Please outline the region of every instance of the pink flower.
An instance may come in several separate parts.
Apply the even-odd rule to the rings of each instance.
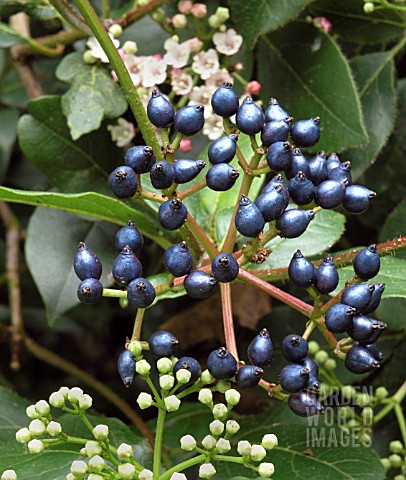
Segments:
[[[167,76],[166,70],[167,66],[165,62],[162,60],[157,59],[153,57],[145,57],[143,64],[143,72],[142,85],[145,87],[151,87],[155,85],[159,85],[165,81]]]
[[[99,43],[95,37],[91,37],[87,40],[86,44],[89,49],[90,49],[90,53],[96,58],[101,60],[102,63],[109,63],[109,60],[107,56]],[[120,43],[119,40],[115,39],[112,34],[108,33],[108,34],[114,45],[118,50],[118,48]]]
[[[200,51],[203,45],[203,42],[199,39],[197,37],[193,37],[193,38],[188,40],[187,42],[189,43],[190,50],[192,53],[196,53]]]
[[[186,15],[190,13],[192,9],[193,5],[193,2],[190,0],[183,0],[178,3],[178,8],[179,12]]]
[[[123,48],[119,48],[118,51],[119,54],[122,60],[124,60],[124,57],[126,53]]]
[[[172,69],[171,82],[172,89],[176,95],[186,95],[190,93],[192,89],[193,85],[193,80],[191,76],[185,72],[180,69]]]
[[[260,95],[261,85],[258,81],[254,80],[250,82],[249,82],[246,88],[247,92],[251,95]]]
[[[187,65],[189,58],[190,53],[190,49],[189,42],[184,42],[179,44],[177,37],[172,37],[165,41],[164,47],[167,52],[163,58],[167,65],[171,65],[176,68],[181,68]]]
[[[219,60],[217,52],[213,49],[210,49],[206,52],[202,51],[195,56],[192,66],[193,71],[198,74],[204,81],[214,74],[219,70]]]
[[[216,115],[211,115],[210,117],[205,120],[205,122],[203,130],[203,134],[207,136],[211,140],[215,140],[219,138],[223,133],[223,122],[222,118]]]
[[[163,56],[160,54],[155,54],[151,56],[153,57],[153,58],[157,60],[163,60]]]
[[[192,150],[193,148],[192,140],[190,139],[182,139],[180,143],[179,149],[181,152],[186,153]]]
[[[136,132],[134,125],[131,123],[126,121],[124,118],[121,117],[117,119],[117,125],[108,125],[106,130],[110,131],[112,141],[116,143],[118,147],[127,147],[135,136]]]
[[[331,32],[332,28],[332,24],[327,18],[323,17],[315,17],[313,21],[315,26],[319,28],[323,31],[328,34]]]
[[[223,83],[228,82],[232,83],[233,79],[231,75],[229,74],[227,70],[223,69],[219,70],[214,74],[209,77],[205,82],[206,86],[216,87],[220,87]]]
[[[221,53],[225,55],[229,56],[233,55],[238,52],[242,44],[243,40],[242,36],[238,35],[234,29],[229,29],[224,33],[218,32],[214,34],[213,38],[213,42],[215,45],[217,50]]]
[[[190,13],[197,18],[202,19],[200,18],[204,18],[207,14],[207,7],[205,4],[199,3],[195,3],[192,8]]]
[[[145,57],[139,57],[130,54],[126,54],[123,59],[131,78],[133,83],[135,87],[141,86],[142,79],[143,61]]]

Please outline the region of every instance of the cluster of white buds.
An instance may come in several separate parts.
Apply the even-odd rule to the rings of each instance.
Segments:
[[[238,442],[237,446],[237,450],[239,454],[247,461],[260,462],[266,457],[268,450],[275,448],[278,444],[278,440],[275,434],[265,434],[262,439],[261,444],[252,444],[248,441],[244,440]],[[258,469],[258,473],[261,477],[266,478],[270,478],[273,474],[275,469],[273,464],[268,462],[264,462],[259,464]]]
[[[74,387],[70,389],[67,387],[61,387],[58,391],[51,394],[49,398],[49,404],[57,408],[63,409],[66,405],[66,401],[69,401],[74,408],[82,410],[86,410],[92,407],[93,400],[91,396],[84,393],[82,389],[78,387]]]

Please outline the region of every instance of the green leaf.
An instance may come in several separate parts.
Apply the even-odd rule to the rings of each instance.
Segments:
[[[388,216],[385,223],[382,228],[379,235],[379,241],[384,242],[405,234],[404,225],[405,220],[406,216],[406,200],[402,200],[396,207]]]
[[[307,229],[299,238],[291,239],[284,239],[277,237],[267,244],[265,248],[270,248],[272,251],[267,261],[259,265],[252,265],[251,268],[276,268],[287,267],[294,253],[300,248],[304,256],[308,257],[318,255],[327,250],[338,241],[344,232],[345,228],[345,217],[340,213],[330,210],[322,210],[316,213],[315,219],[311,221]]]
[[[0,109],[0,124],[3,126],[0,130],[0,179],[2,180],[7,170],[9,163],[10,158],[12,151],[16,138],[16,132],[18,117],[18,111],[14,109]]]
[[[147,210],[142,201],[138,204],[134,204],[132,208],[119,200],[96,193],[91,192],[80,194],[65,194],[50,192],[31,192],[3,187],[0,187],[0,200],[17,203],[54,208],[71,213],[87,215],[94,219],[105,220],[117,224],[121,226],[131,219],[136,223],[138,229],[146,236],[153,239],[160,245],[166,248],[171,244],[161,234],[159,229],[157,220],[154,221],[151,216],[144,214]]]
[[[61,109],[61,97],[56,96],[40,97],[29,102],[28,109],[29,114],[21,117],[18,124],[18,134],[20,145],[26,157],[40,170],[47,175],[53,185],[62,191],[74,193],[92,190],[105,193],[110,192],[107,185],[108,174],[121,162],[121,153],[112,142],[107,130],[101,129],[74,142],[70,136],[66,121]]]
[[[387,9],[377,9],[371,14],[366,14],[363,9],[364,4],[363,0],[318,0],[310,6],[311,13],[315,16],[322,16],[327,17],[332,24],[332,32],[342,37],[347,40],[358,42],[362,44],[367,43],[372,44],[387,43],[394,38],[403,34],[405,26],[404,18],[401,13]]]
[[[0,16],[8,18],[10,16],[14,14],[22,11],[35,18],[43,21],[50,20],[54,18],[58,17],[57,12],[46,2],[42,0],[2,0],[0,7]]]
[[[8,25],[0,21],[0,47],[7,48],[17,44],[21,44],[28,43],[28,39],[26,38]]]
[[[242,0],[228,0],[233,21],[238,27],[238,32],[243,36],[249,50],[253,48],[259,36],[275,30],[281,27],[294,18],[309,4],[315,0],[261,0],[253,3]]]
[[[369,137],[369,142],[361,148],[351,149],[345,152],[344,159],[352,162],[352,175],[354,179],[359,177],[374,161],[385,144],[394,126],[396,110],[396,94],[394,84],[394,69],[393,54],[389,53],[374,53],[355,58],[351,63],[360,96],[366,129]]]
[[[72,138],[76,140],[83,135],[98,129],[103,119],[110,118],[115,118],[123,114],[127,108],[127,103],[120,89],[113,79],[110,73],[101,64],[89,65],[84,63],[82,53],[78,52],[65,56],[57,68],[56,73],[57,78],[71,84],[71,88],[62,96],[62,110],[67,118]]]
[[[363,122],[361,107],[349,65],[333,38],[310,25],[303,23],[294,22],[274,33],[261,39],[258,60],[259,80],[263,87],[262,97],[267,103],[271,96],[277,98],[281,104],[296,120],[318,116],[321,117],[321,139],[315,147],[317,150],[338,151],[365,143],[368,139]]]

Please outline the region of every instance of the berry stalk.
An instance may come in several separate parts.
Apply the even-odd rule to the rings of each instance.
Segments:
[[[224,329],[225,338],[226,346],[229,351],[235,358],[238,362],[238,351],[236,343],[234,327],[232,311],[231,296],[231,288],[230,283],[220,283],[220,288],[222,304],[223,323]]]

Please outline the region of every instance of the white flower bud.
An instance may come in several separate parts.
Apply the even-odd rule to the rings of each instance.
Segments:
[[[133,457],[133,451],[131,445],[125,443],[121,443],[123,444],[120,444],[117,450],[117,456],[122,460],[126,460]]]
[[[59,388],[59,392],[62,394],[65,399],[68,399],[68,397],[70,389],[67,387],[63,386]]]
[[[69,400],[71,404],[79,404],[80,398],[81,398],[83,394],[83,390],[81,388],[77,387],[74,387],[70,389],[68,395],[68,400]]]
[[[172,23],[174,27],[179,29],[184,28],[186,27],[187,23],[187,18],[185,15],[181,14],[177,14],[172,17]]]
[[[57,408],[62,408],[65,404],[65,399],[62,393],[60,391],[58,392],[54,392],[50,395],[49,399],[49,403],[53,406]]]
[[[217,384],[217,391],[221,393],[225,393],[226,392],[231,388],[231,384],[229,381],[225,380],[220,380]]]
[[[147,469],[143,469],[139,474],[138,479],[141,480],[153,480],[153,472]]]
[[[164,402],[166,410],[169,412],[177,411],[179,409],[181,402],[175,395],[172,395],[164,399]]]
[[[150,372],[151,368],[151,366],[147,361],[143,359],[136,362],[136,372],[142,376],[148,376]]]
[[[175,380],[173,376],[169,375],[162,375],[159,379],[159,383],[162,390],[167,391],[168,391],[173,388]]]
[[[228,405],[233,406],[237,405],[239,403],[241,396],[239,392],[237,390],[233,389],[229,389],[229,390],[225,392],[225,398]]]
[[[228,420],[226,423],[226,431],[231,435],[235,435],[240,429],[240,425],[234,420]]]
[[[220,18],[223,23],[227,21],[230,17],[230,13],[228,8],[224,7],[217,7],[215,14]]]
[[[196,442],[195,438],[191,435],[186,435],[180,438],[180,445],[183,450],[189,451],[193,451],[196,447]]]
[[[47,433],[52,436],[55,437],[60,435],[62,431],[62,428],[60,423],[53,421],[52,421],[47,425],[46,429]]]
[[[39,436],[45,434],[46,430],[46,426],[44,422],[38,419],[35,419],[30,422],[28,429],[31,432],[33,436]]]
[[[203,447],[207,450],[211,450],[215,448],[217,439],[212,436],[212,435],[208,435],[203,438],[202,443]]]
[[[99,442],[93,441],[87,441],[85,445],[85,455],[90,458],[101,454],[103,450]]]
[[[135,466],[129,463],[125,463],[118,466],[118,473],[120,474],[122,478],[126,480],[130,480],[134,478],[135,472]]]
[[[79,453],[80,453],[81,456],[86,456],[86,450],[83,446],[83,448],[81,448]]]
[[[149,408],[152,404],[153,403],[153,399],[151,395],[145,392],[141,392],[136,400],[140,408],[143,409]]]
[[[239,441],[237,445],[237,449],[238,453],[242,456],[249,456],[251,452],[251,446],[250,442],[246,441]]]
[[[221,435],[223,432],[225,427],[224,423],[218,420],[215,420],[209,424],[209,428],[212,434],[216,436]]]
[[[32,435],[28,428],[22,428],[16,432],[16,440],[20,443],[25,444],[29,442],[32,438]]]
[[[265,434],[263,438],[261,443],[263,447],[267,450],[271,450],[272,449],[278,445],[278,439],[276,435],[274,434]]]
[[[210,389],[206,388],[201,389],[198,396],[198,399],[202,404],[211,406],[213,402],[213,395]]]
[[[79,406],[82,410],[86,410],[92,407],[92,404],[93,400],[91,396],[87,394],[85,394],[79,398]]]
[[[181,473],[174,473],[170,478],[170,480],[187,480],[187,479],[186,475],[185,475]]]
[[[258,467],[258,472],[260,476],[264,478],[268,478],[272,476],[275,470],[275,468],[273,464],[271,463],[261,463]]]
[[[176,377],[177,381],[181,384],[186,384],[190,381],[191,377],[191,373],[189,370],[181,368],[176,373]]]
[[[170,373],[173,369],[173,365],[171,359],[170,359],[166,357],[161,357],[157,362],[157,368],[160,373],[164,375]]]
[[[26,408],[26,415],[31,419],[36,419],[40,417],[40,416],[36,410],[35,407],[35,405],[31,405]]]
[[[136,42],[132,41],[126,41],[123,45],[123,49],[126,54],[134,55],[137,53],[138,49]],[[138,357],[140,355],[142,351],[142,347],[141,343],[137,341],[134,341],[130,343],[128,348],[134,357]],[[134,350],[134,354],[131,345],[133,344],[138,344],[138,345]],[[138,348],[141,347],[140,349]]]
[[[100,425],[96,425],[93,429],[93,433],[94,437],[98,440],[104,440],[108,438],[109,433],[109,429],[107,425],[99,424]]]
[[[131,341],[127,347],[131,354],[136,358],[140,357],[142,353],[142,344],[138,341]],[[135,42],[129,41],[124,44],[123,48],[126,54],[135,54],[137,50],[137,47]],[[132,50],[135,46],[135,52],[133,53],[126,50],[126,48]]]
[[[36,410],[40,415],[45,417],[50,414],[50,405],[44,400],[40,400],[35,404],[35,408]]]
[[[87,478],[87,480],[105,480],[105,477],[102,476],[97,474],[91,473]]]
[[[104,459],[100,456],[96,455],[91,458],[90,459],[88,463],[89,470],[92,472],[102,472],[106,466]]]
[[[223,438],[220,438],[217,442],[216,444],[216,448],[219,453],[222,454],[226,453],[231,450],[231,446],[229,441]]]
[[[87,473],[88,469],[87,463],[81,460],[76,460],[78,461],[73,461],[70,470],[72,474],[76,477],[82,477]]]
[[[222,403],[217,403],[219,404],[214,405],[212,412],[213,412],[213,417],[218,420],[222,420],[226,418],[228,413],[228,410],[226,405]]]
[[[123,31],[122,27],[118,24],[114,24],[110,26],[109,30],[108,30],[111,35],[113,35],[114,38],[118,38],[122,35]]]
[[[215,379],[207,369],[203,371],[200,378],[201,383],[205,385],[211,384],[215,382]]]
[[[253,446],[252,444],[250,455],[251,459],[255,461],[261,461],[266,456],[266,452],[265,448],[261,445],[254,444]]]
[[[209,26],[214,29],[218,29],[222,24],[223,23],[221,19],[215,14],[209,16],[208,21]]]
[[[29,451],[34,454],[38,453],[42,453],[44,450],[44,446],[43,442],[37,439],[33,439],[27,444]]]
[[[1,480],[17,480],[17,475],[15,471],[13,470],[8,470],[4,471],[1,477]]]
[[[72,473],[68,473],[68,475],[66,475],[66,480],[76,480],[77,476],[76,478]]]
[[[375,11],[375,5],[371,2],[366,2],[363,7],[365,13],[369,14]]]
[[[214,467],[211,463],[204,463],[206,464],[202,464],[199,468],[199,477],[204,479],[208,479],[213,477],[216,473],[216,469]]]

